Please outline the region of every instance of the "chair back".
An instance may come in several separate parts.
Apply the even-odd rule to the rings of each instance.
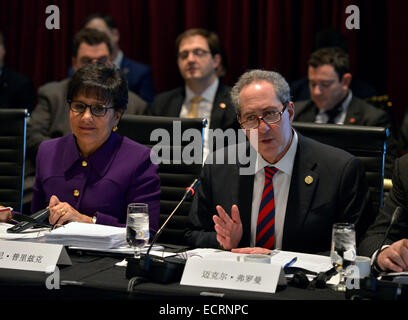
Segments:
[[[167,117],[132,115],[124,115],[121,120],[118,127],[118,133],[146,146],[156,151],[160,149],[157,155],[161,161],[159,164],[159,173],[161,184],[160,217],[160,227],[177,205],[182,198],[186,189],[195,179],[199,177],[202,167],[202,147],[203,131],[207,124],[206,119],[191,119]],[[188,213],[191,206],[192,199],[184,202],[170,221],[158,240],[159,242],[180,245],[184,245],[184,234],[188,220]],[[194,146],[201,148],[201,154],[192,164],[188,164],[184,161],[183,152],[190,153],[194,138]],[[201,144],[197,144],[197,139],[200,139]]]
[[[29,115],[27,109],[0,109],[0,205],[13,207],[15,211],[22,212],[22,204],[25,164],[26,140],[26,133],[27,119]]]
[[[386,141],[389,136],[389,129],[380,127],[359,126],[349,125],[321,124],[311,123],[293,122],[292,125],[298,132],[305,136],[326,144],[342,149],[361,159],[365,169],[366,177],[370,192],[370,196],[375,209],[382,207],[384,194],[383,192],[384,168],[386,149]]]

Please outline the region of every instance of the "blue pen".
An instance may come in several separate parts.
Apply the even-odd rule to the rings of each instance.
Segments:
[[[287,268],[290,267],[297,261],[297,257],[295,257],[283,266],[285,267],[283,268]]]

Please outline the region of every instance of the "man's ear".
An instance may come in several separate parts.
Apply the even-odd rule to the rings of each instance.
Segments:
[[[116,44],[114,45],[118,45],[119,44],[120,36],[119,30],[116,28],[112,30],[112,36],[113,42]]]
[[[0,47],[0,58],[3,59],[4,59],[4,58],[6,54],[6,50],[5,46],[1,44]]]
[[[123,109],[118,109],[120,110],[115,110],[115,123],[117,126],[120,120],[123,115],[124,111]]]
[[[221,62],[221,58],[222,59],[220,54],[216,54],[213,56],[214,64],[214,68],[215,70],[220,67]]]
[[[294,118],[295,112],[294,104],[291,100],[290,102],[288,102],[287,108],[289,115],[289,120],[292,122]]]
[[[350,73],[345,73],[342,78],[342,86],[347,88],[344,89],[348,89],[350,86],[352,79],[352,74]]]
[[[74,72],[76,72],[78,68],[77,67],[77,59],[74,57],[72,57],[71,60],[71,64]]]

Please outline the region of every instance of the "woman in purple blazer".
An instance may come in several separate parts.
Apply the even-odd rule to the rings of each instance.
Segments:
[[[126,223],[127,205],[135,202],[149,204],[150,231],[153,236],[158,229],[160,200],[160,183],[157,166],[150,161],[150,149],[116,133],[118,123],[126,107],[128,99],[128,90],[126,81],[121,73],[112,66],[97,64],[88,64],[74,74],[69,85],[67,98],[70,110],[69,114],[72,134],[60,138],[44,141],[39,147],[36,163],[36,172],[31,211],[35,212],[48,206],[50,210],[49,223],[54,224],[62,224],[72,221],[110,225],[123,227]]]

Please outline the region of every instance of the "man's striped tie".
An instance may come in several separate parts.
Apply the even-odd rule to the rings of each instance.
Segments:
[[[261,201],[257,223],[256,240],[256,247],[263,247],[269,249],[273,249],[275,244],[275,205],[273,185],[273,177],[278,170],[277,168],[273,167],[265,167],[265,179],[264,188]]]

